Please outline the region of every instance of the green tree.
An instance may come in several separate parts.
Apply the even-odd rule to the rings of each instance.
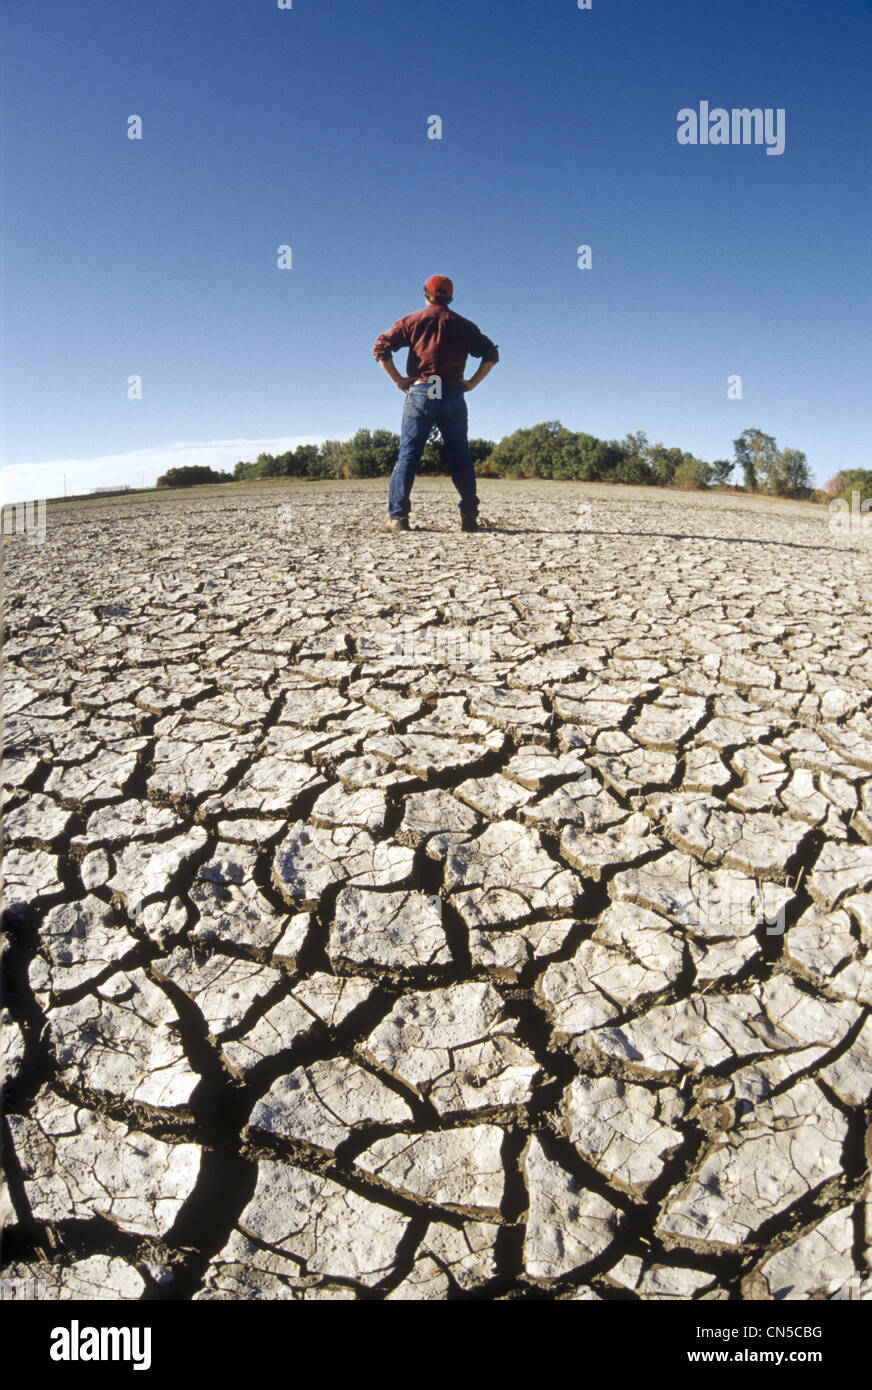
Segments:
[[[842,475],[845,492],[857,491],[861,492],[861,500],[872,497],[872,470],[860,469],[843,470]]]
[[[496,476],[514,476],[519,473],[521,456],[523,445],[523,438],[527,432],[523,430],[518,430],[509,435],[502,438],[497,442],[491,455],[491,466]]]
[[[430,474],[438,474],[446,472],[449,467],[441,435],[436,426],[434,426],[425,444],[420,463],[420,472]]]
[[[227,472],[217,471],[206,465],[189,465],[172,468],[158,478],[156,482],[156,487],[181,487],[223,482],[231,480],[231,474]]]
[[[616,441],[595,440],[591,448],[583,447],[582,458],[582,467],[577,476],[581,481],[609,481],[613,476],[616,468],[622,457],[622,451]],[[593,438],[590,436],[581,436],[582,440]]]
[[[711,465],[685,452],[680,463],[674,472],[673,482],[675,486],[687,488],[704,489],[709,486],[712,475]]]
[[[712,481],[715,486],[728,486],[736,465],[734,461],[730,460],[716,460],[711,463],[712,475]]]
[[[642,485],[651,482],[649,469],[645,461],[637,455],[629,455],[625,454],[617,462],[610,478],[616,483],[634,485]]]
[[[559,421],[551,421],[538,424],[526,431],[521,452],[519,468],[521,477],[534,477],[547,478],[553,476],[555,462],[570,433],[561,426]]]
[[[630,432],[620,441],[612,441],[613,446],[618,450],[618,456],[611,472],[611,480],[618,483],[637,485],[648,483],[653,479],[648,459],[649,443],[645,431]]]
[[[343,476],[351,478],[386,476],[392,471],[399,449],[399,435],[384,429],[373,430],[361,429],[343,446],[342,457]]]
[[[474,465],[477,469],[491,456],[495,447],[494,441],[489,440],[478,437],[468,439],[469,449]]]
[[[342,476],[342,457],[344,446],[343,441],[333,440],[325,440],[308,462],[306,476],[313,479],[338,478]]]
[[[829,497],[840,497],[850,503],[854,492],[859,493],[861,502],[872,497],[872,470],[858,469],[845,469],[835,476],[826,486],[826,491]]]
[[[292,466],[288,476],[302,478],[313,476],[309,470],[318,460],[321,452],[320,446],[313,444],[302,444],[297,446],[293,452]]]
[[[556,476],[561,457],[566,449],[574,440],[575,436],[557,421],[549,421],[515,431],[512,435],[505,437],[491,448],[489,456],[489,469],[499,476],[541,477],[546,478]]]
[[[767,435],[757,428],[746,429],[734,442],[735,461],[743,470],[746,490],[752,492],[762,488],[768,490],[768,479],[776,464],[777,447],[775,438]]]
[[[651,481],[658,485],[667,486],[672,482],[676,471],[682,463],[682,451],[676,447],[668,448],[660,442],[649,447],[646,457]]]
[[[621,442],[621,447],[626,458],[638,460],[644,464],[647,470],[650,446],[647,435],[645,431],[627,432],[627,434]]]
[[[253,476],[258,479],[270,478],[283,476],[282,465],[275,456],[264,452],[257,457]]]
[[[778,452],[775,463],[768,480],[768,490],[779,495],[795,498],[808,498],[813,490],[813,484],[806,456],[803,452],[795,449],[786,448]]]

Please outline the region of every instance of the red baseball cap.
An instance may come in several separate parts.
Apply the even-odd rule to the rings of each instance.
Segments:
[[[432,275],[425,283],[423,288],[432,295],[437,298],[448,300],[453,297],[454,286],[451,280],[447,277],[439,275]]]

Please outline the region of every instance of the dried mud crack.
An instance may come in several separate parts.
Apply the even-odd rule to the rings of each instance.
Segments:
[[[448,483],[419,479],[413,531],[387,532],[382,484],[272,486],[57,508],[42,545],[7,539],[4,699],[4,1253],[8,1275],[42,1279],[51,1298],[341,1300],[821,1299],[852,1285],[872,1297],[872,1195],[869,1172],[872,1071],[872,555],[834,543],[822,512],[792,504],[554,484],[484,483],[488,531],[461,535]],[[592,504],[587,529],[577,528],[579,499]]]

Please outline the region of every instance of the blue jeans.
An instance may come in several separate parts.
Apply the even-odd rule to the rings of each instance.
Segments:
[[[439,427],[452,473],[452,481],[460,496],[459,509],[464,514],[475,517],[478,511],[478,503],[475,473],[467,439],[468,413],[463,386],[442,383],[442,399],[430,399],[427,392],[432,388],[425,384],[410,386],[407,391],[403,412],[399,454],[390,478],[389,493],[389,517],[396,519],[408,517],[410,509],[410,493],[432,425],[436,423]]]

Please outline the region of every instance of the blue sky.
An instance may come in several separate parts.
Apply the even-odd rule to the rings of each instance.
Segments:
[[[444,0],[432,7],[402,0],[294,0],[290,11],[271,0],[3,0],[6,356],[5,497],[19,499],[68,491],[151,481],[170,464],[198,460],[224,467],[299,439],[346,438],[359,427],[398,429],[403,398],[370,356],[374,336],[424,303],[419,287],[434,272],[454,278],[456,308],[500,345],[501,363],[469,398],[470,434],[493,438],[548,418],[608,438],[637,429],[708,459],[732,456],[732,439],[752,425],[805,452],[819,482],[842,466],[870,467],[870,83],[872,0],[736,0],[720,7],[693,0],[593,0],[589,12],[572,0]],[[679,145],[677,113],[704,100],[712,106],[785,109],[786,149],[777,156],[756,145]],[[727,377],[742,376],[742,400],[727,399]],[[576,247],[592,246],[592,269],[578,269]],[[128,140],[128,116],[142,116],[142,140]],[[292,269],[277,269],[279,245],[292,246]],[[442,140],[427,139],[430,115],[442,117]],[[128,399],[129,376],[142,377],[142,399]]]

